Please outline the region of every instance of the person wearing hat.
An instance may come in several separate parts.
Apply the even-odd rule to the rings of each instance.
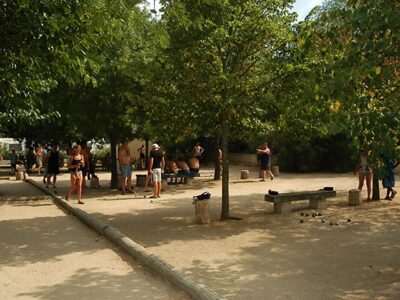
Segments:
[[[162,173],[164,173],[165,162],[163,153],[160,148],[158,144],[156,144],[156,143],[152,145],[152,149],[150,153],[150,155],[148,167],[148,171],[151,176],[152,176],[153,184],[153,196],[149,197],[151,198],[160,198],[161,186],[161,179]]]

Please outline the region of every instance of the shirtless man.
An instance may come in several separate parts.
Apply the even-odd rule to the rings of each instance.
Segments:
[[[128,145],[128,139],[124,140],[118,152],[118,160],[120,165],[121,175],[121,184],[122,194],[125,194],[125,192],[132,193],[132,187],[131,180],[132,172],[131,167],[132,159]]]
[[[178,167],[175,161],[170,159],[169,156],[165,161],[166,167],[170,173],[176,173],[174,174],[178,173]]]
[[[201,147],[199,142],[197,142],[193,149],[193,153],[195,157],[196,158],[200,161],[201,161],[202,155],[205,150],[205,149]]]
[[[189,165],[190,171],[192,174],[196,174],[199,173],[200,163],[199,165],[199,160],[193,155],[192,154],[188,161]]]
[[[190,169],[186,162],[184,160],[180,159],[179,161],[178,159],[177,165],[180,170],[178,173],[183,174],[188,174],[190,173]]]

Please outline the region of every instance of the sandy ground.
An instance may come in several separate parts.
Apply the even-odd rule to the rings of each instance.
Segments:
[[[22,200],[18,197],[33,195],[38,196],[39,192],[28,184],[23,182],[0,180],[0,187],[0,254],[0,299],[190,299],[161,278],[131,259],[104,238],[89,229],[73,216],[67,215],[49,200]],[[13,196],[14,200],[4,200],[6,196]]]
[[[250,180],[239,180],[239,173],[243,166],[231,166],[230,203],[232,216],[243,219],[219,222],[221,207],[221,182],[212,182],[212,170],[202,170],[202,176],[188,185],[169,186],[169,190],[162,194],[162,198],[152,202],[146,197],[152,193],[143,193],[140,188],[137,195],[122,195],[108,189],[109,174],[100,174],[102,189],[86,189],[85,198],[86,204],[79,207],[115,227],[199,282],[203,283],[230,299],[400,299],[400,196],[392,202],[384,200],[365,204],[360,207],[349,207],[347,203],[347,191],[357,186],[357,178],[351,174],[282,174],[273,181],[259,182],[256,169],[250,169],[251,176]],[[271,189],[281,192],[313,190],[332,185],[338,192],[337,198],[328,200],[327,208],[321,212],[328,223],[321,223],[320,219],[309,217],[299,224],[300,212],[311,212],[307,207],[308,201],[296,202],[290,215],[274,215],[272,204],[263,201],[266,190]],[[194,225],[194,210],[191,197],[208,190],[213,195],[209,203],[213,222],[209,225]],[[58,194],[64,194],[68,183],[68,174],[60,176]],[[340,221],[340,226],[330,226],[329,221]],[[353,222],[347,223],[349,217]]]

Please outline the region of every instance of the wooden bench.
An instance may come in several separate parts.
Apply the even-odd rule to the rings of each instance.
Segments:
[[[330,190],[319,190],[317,191],[292,192],[288,193],[281,193],[277,195],[265,194],[265,201],[274,203],[274,212],[279,214],[289,212],[291,211],[291,201],[309,200],[309,209],[324,209],[326,202],[327,197],[336,197],[336,191]]]
[[[200,177],[199,176],[201,175],[199,173],[195,174],[179,174],[169,173],[165,173],[163,174],[162,175],[162,179],[166,179],[168,184],[187,184],[188,182],[188,178]]]

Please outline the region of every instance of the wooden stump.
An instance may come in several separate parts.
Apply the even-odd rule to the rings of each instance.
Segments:
[[[16,174],[16,180],[23,180],[24,178],[24,172],[22,171],[17,171]]]
[[[209,200],[202,200],[200,201],[195,201],[195,213],[196,223],[201,224],[208,224],[210,223],[209,208]]]
[[[249,170],[241,170],[241,179],[248,179],[249,177]]]
[[[349,190],[349,205],[352,206],[358,206],[362,204],[361,197],[361,191],[357,189],[351,189],[353,190]]]
[[[161,191],[165,191],[169,189],[169,188],[168,184],[167,179],[162,179],[161,184]]]
[[[275,166],[277,165],[271,167],[271,171],[274,176],[279,176],[279,166]]]

